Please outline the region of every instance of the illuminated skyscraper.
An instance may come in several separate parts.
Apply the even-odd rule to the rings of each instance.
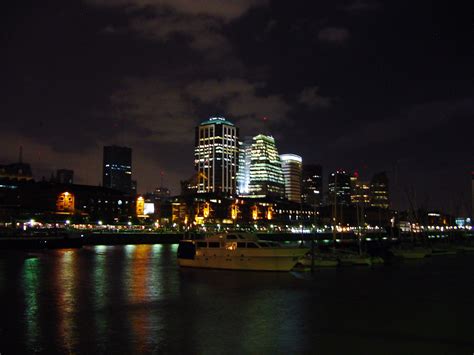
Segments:
[[[370,202],[370,185],[367,181],[360,181],[358,172],[354,172],[350,177],[351,185],[351,203],[358,206],[362,207],[369,206]]]
[[[280,157],[282,166],[282,170],[284,178],[285,188],[285,197],[291,201],[301,203],[301,195],[302,163],[302,159],[300,156],[292,154],[281,154]]]
[[[313,206],[320,206],[322,202],[323,192],[323,188],[322,165],[314,165],[312,164],[306,165],[304,163],[302,173],[302,201]]]
[[[249,194],[250,176],[251,159],[252,149],[252,137],[246,137],[244,140],[239,142],[239,166],[237,174],[237,193],[240,195],[245,195]]]
[[[331,205],[337,204],[338,205],[350,205],[351,201],[351,187],[350,176],[343,170],[338,170],[329,175],[328,184],[328,199],[327,203]]]
[[[280,158],[275,145],[274,137],[261,134],[254,137],[252,141],[251,150],[250,175],[249,192],[253,195],[271,196],[280,197],[284,197],[284,181],[281,166]]]
[[[195,144],[195,166],[197,173],[197,193],[216,192],[221,192],[227,194],[236,194],[236,177],[238,165],[238,130],[234,124],[221,117],[213,117],[201,123],[196,129]]]
[[[132,189],[132,182],[131,178],[132,174],[132,149],[127,147],[113,146],[104,146],[103,153],[103,186],[121,191],[126,193],[130,193]]]
[[[385,172],[381,172],[373,175],[370,185],[370,205],[374,207],[380,207],[385,209],[389,209],[389,199],[388,182],[388,178]]]

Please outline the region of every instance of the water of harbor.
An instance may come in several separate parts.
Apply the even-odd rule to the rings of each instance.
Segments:
[[[407,261],[387,266],[327,269],[309,273],[242,272],[213,270],[181,269],[176,265],[176,245],[128,245],[124,246],[96,246],[79,249],[66,249],[25,252],[2,251],[0,255],[0,354],[61,353],[87,354],[98,353],[134,354],[139,353],[220,354],[292,354],[307,353],[330,354],[471,354],[474,350],[474,254],[434,257],[416,261]]]

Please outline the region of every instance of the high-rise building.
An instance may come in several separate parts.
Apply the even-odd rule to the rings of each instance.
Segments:
[[[153,193],[156,199],[156,200],[160,201],[167,200],[171,197],[170,189],[166,187],[160,186],[161,187],[157,187]]]
[[[354,172],[350,177],[351,185],[351,203],[362,207],[369,206],[370,202],[370,186],[369,182],[364,181],[360,181],[358,172]]]
[[[238,195],[248,195],[250,191],[249,189],[250,183],[250,172],[252,153],[252,137],[245,137],[244,141],[239,141],[239,166],[237,174],[237,191]]]
[[[320,206],[322,202],[323,194],[323,186],[322,165],[307,164],[309,165],[303,164],[302,177],[302,201],[313,206]]]
[[[195,166],[197,173],[197,193],[216,192],[220,192],[226,194],[236,194],[236,177],[238,166],[238,130],[234,124],[222,117],[213,117],[201,123],[196,129],[195,142]]]
[[[56,173],[56,181],[61,184],[73,184],[73,181],[74,171],[69,169],[58,169]]]
[[[282,171],[280,158],[276,147],[274,137],[260,134],[252,138],[251,153],[250,172],[249,193],[253,195],[265,196],[282,197],[284,196],[284,180]]]
[[[121,191],[125,193],[131,193],[132,189],[132,148],[117,146],[113,146],[104,146],[103,153],[103,186]]]
[[[375,173],[371,180],[370,187],[370,205],[373,207],[380,207],[385,209],[389,209],[389,193],[388,178],[385,172]]]
[[[330,174],[329,173],[328,184],[328,199],[327,203],[331,205],[337,204],[338,205],[350,205],[351,201],[351,185],[350,176],[343,170],[338,170]]]
[[[285,185],[285,197],[290,201],[301,203],[301,195],[302,191],[301,187],[302,173],[302,159],[300,156],[293,154],[282,154],[280,156]]]

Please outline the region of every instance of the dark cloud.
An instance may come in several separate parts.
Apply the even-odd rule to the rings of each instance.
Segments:
[[[327,108],[331,106],[332,102],[330,98],[321,96],[319,93],[319,87],[310,87],[304,89],[299,96],[299,102],[311,108]]]
[[[267,0],[234,0],[230,1],[212,0],[85,0],[88,2],[99,6],[114,7],[147,8],[171,10],[183,14],[195,16],[210,16],[222,19],[228,21],[237,18],[241,16],[252,7],[266,5]]]
[[[345,11],[352,13],[358,13],[364,11],[376,9],[380,6],[380,3],[376,1],[364,0],[357,0],[353,2],[342,7]]]
[[[322,29],[321,29],[318,34],[318,38],[320,41],[334,43],[340,43],[344,42],[349,39],[350,35],[349,31],[345,28],[339,27],[327,27]]]
[[[440,127],[450,126],[458,128],[467,127],[474,116],[474,100],[471,98],[464,99],[438,102],[432,102],[414,105],[401,111],[398,115],[369,122],[343,135],[336,140],[333,145],[334,149],[345,149],[350,150],[360,148],[362,145],[368,147],[378,145],[391,145],[404,139],[415,137],[420,142],[424,140],[433,140],[431,135],[433,131],[438,131]],[[469,142],[464,142],[471,146],[473,145]]]

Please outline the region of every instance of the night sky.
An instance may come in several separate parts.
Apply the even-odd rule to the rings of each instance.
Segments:
[[[362,178],[369,179],[374,172],[386,170],[390,176],[394,207],[406,207],[406,189],[415,195],[416,205],[466,214],[470,201],[470,173],[473,169],[474,85],[474,20],[472,2],[398,1],[329,1],[187,0],[61,0],[57,1],[6,1],[1,10],[0,163],[17,162],[19,145],[24,147],[24,161],[30,162],[37,180],[58,168],[74,168],[75,182],[98,185],[101,180],[102,146],[108,143],[133,147],[133,174],[142,193],[160,185],[160,173],[164,172],[164,184],[179,194],[179,180],[189,178],[193,173],[194,126],[210,116],[224,116],[238,125],[242,136],[265,132],[274,135],[280,153],[294,153],[302,156],[305,163],[323,164],[326,185],[328,172],[336,168],[359,171]]]

